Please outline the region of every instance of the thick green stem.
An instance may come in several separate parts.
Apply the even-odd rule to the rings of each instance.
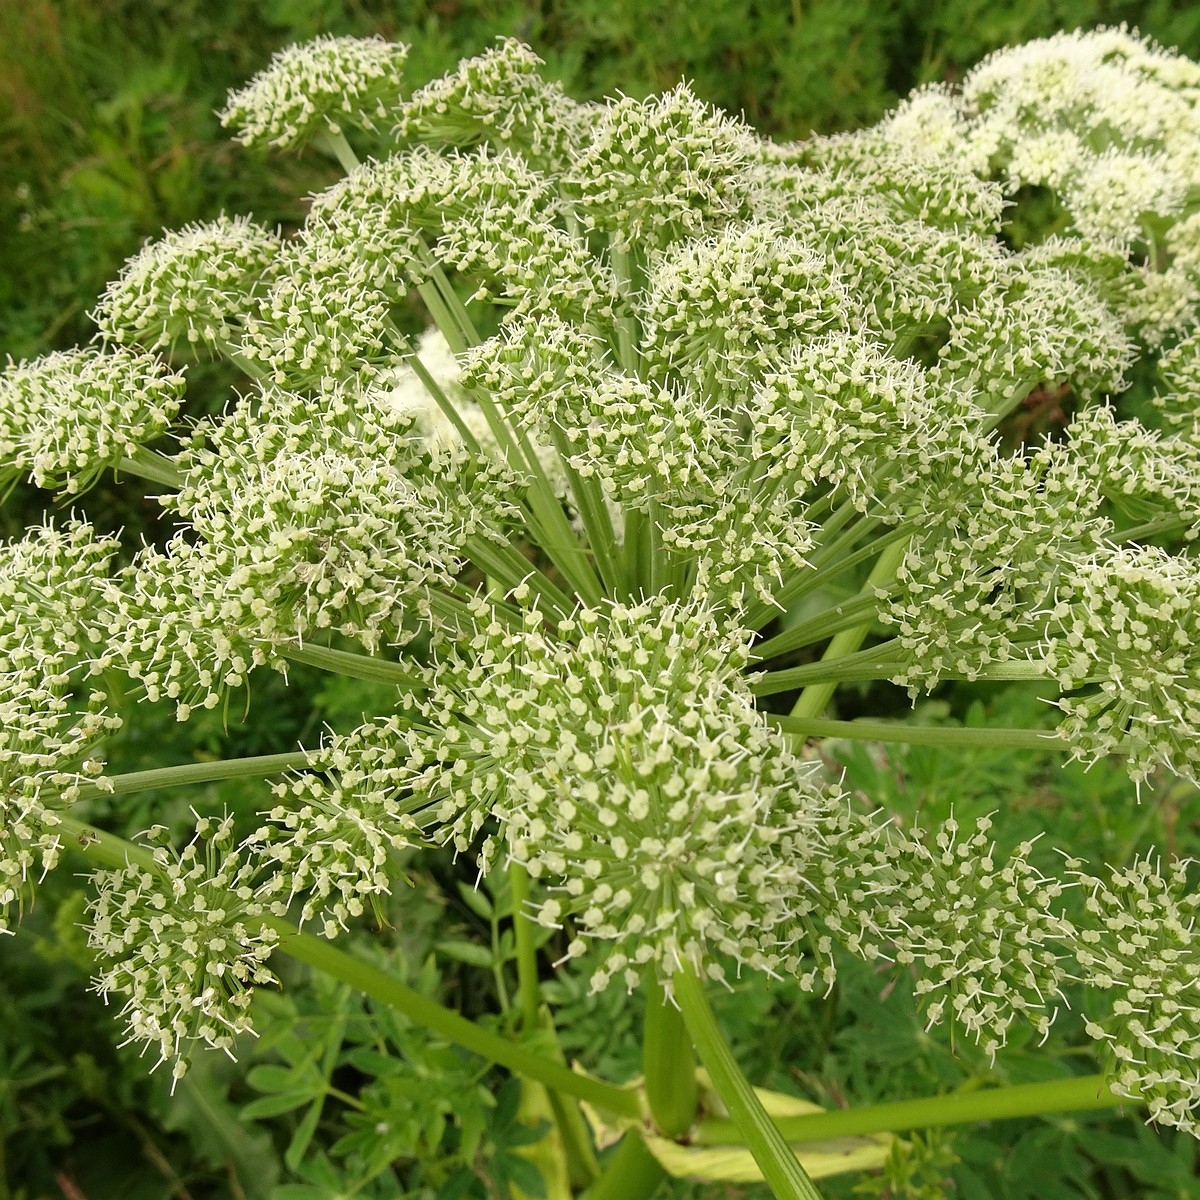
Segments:
[[[313,144],[330,156],[336,159],[348,175],[361,165],[357,156],[345,137],[341,132],[336,133],[324,132],[315,138]]]
[[[103,784],[89,783],[80,786],[77,800],[92,800],[108,796],[127,795],[159,788],[193,785],[239,778],[251,778],[280,774],[288,770],[305,768],[308,764],[308,752],[299,751],[279,754],[184,764],[104,777]]]
[[[811,619],[800,622],[754,647],[754,656],[762,662],[826,639],[845,630],[862,626],[866,617],[874,618],[879,603],[872,589],[833,606]]]
[[[419,674],[391,660],[364,654],[339,650],[316,644],[279,647],[279,652],[290,661],[315,667],[333,673],[368,681],[394,684],[398,687],[425,689],[429,682]]]
[[[1069,745],[1056,732],[1032,729],[947,727],[923,726],[897,722],[847,721],[816,718],[800,718],[766,713],[766,721],[783,732],[803,739],[816,738],[837,738],[925,746],[1040,750],[1045,749],[1070,749]]]
[[[378,968],[357,959],[321,939],[302,932],[282,920],[272,918],[266,921],[281,935],[279,950],[353,987],[410,1018],[415,1023],[514,1072],[621,1116],[635,1116],[641,1111],[635,1093],[576,1072],[533,1051],[526,1046],[491,1033],[397,981]]]
[[[741,1071],[709,1005],[703,984],[692,969],[686,965],[674,975],[674,989],[688,1030],[717,1093],[728,1109],[735,1127],[777,1200],[821,1200],[820,1194]]]
[[[889,642],[836,658],[828,653],[819,661],[788,669],[765,672],[753,678],[750,686],[753,693],[760,696],[772,695],[802,687],[806,689],[802,699],[811,692],[812,697],[802,709],[798,702],[791,715],[805,718],[819,715],[832,693],[840,683],[890,679],[904,673],[909,664],[897,655],[897,648]],[[1053,681],[1057,675],[1045,661],[1015,658],[986,665],[969,674],[951,669],[942,671],[941,678],[947,680],[960,679],[1006,681]],[[1100,681],[1097,676],[1076,681],[1079,686]],[[835,637],[828,648],[834,650]],[[816,707],[823,694],[826,698]]]
[[[791,716],[799,717],[816,717],[822,713],[836,690],[837,683],[820,683],[807,686],[794,705]],[[822,661],[832,661],[853,653],[858,650],[869,633],[873,622],[868,621],[856,627],[845,629],[833,636],[822,657]],[[869,592],[874,585],[884,583],[893,577],[902,560],[907,542],[895,542],[886,547],[877,561],[868,578],[864,591]]]
[[[636,1130],[629,1130],[605,1166],[602,1176],[584,1195],[583,1200],[649,1200],[666,1177],[666,1172],[646,1147],[641,1135]]]
[[[643,1039],[643,1067],[647,1100],[655,1126],[664,1137],[675,1139],[682,1137],[692,1126],[696,1119],[698,1100],[695,1059],[691,1042],[681,1011],[666,995],[656,976],[648,977]]]
[[[262,926],[274,929],[280,936],[278,950],[309,965],[407,1016],[410,1020],[460,1046],[510,1070],[618,1116],[640,1118],[642,1108],[635,1092],[577,1072],[532,1050],[527,1046],[490,1032],[393,979],[383,971],[340,950],[328,942],[300,930],[281,918],[263,917]],[[119,870],[130,862],[152,871],[159,870],[150,851],[92,827],[67,814],[61,817],[61,830],[95,861]]]
[[[977,1121],[1024,1117],[1049,1113],[1109,1109],[1131,1102],[1111,1092],[1103,1074],[1039,1083],[955,1093],[866,1107],[776,1119],[780,1132],[791,1143],[946,1126]],[[692,1138],[697,1144],[726,1144],[739,1141],[739,1131],[733,1121],[720,1119],[702,1120]]]
[[[534,938],[535,925],[528,910],[530,891],[530,877],[525,867],[515,861],[508,867],[512,894],[513,921],[518,978],[518,1005],[523,1029],[527,1034],[539,1028],[541,1001],[537,950]]]
[[[181,488],[187,477],[171,459],[146,447],[137,447],[132,455],[122,457],[116,464],[116,470],[173,489]]]

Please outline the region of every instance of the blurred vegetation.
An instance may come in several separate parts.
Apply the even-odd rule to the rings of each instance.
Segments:
[[[89,339],[94,298],[147,237],[227,210],[288,228],[301,220],[305,195],[333,180],[337,168],[318,159],[258,158],[227,140],[213,111],[281,46],[322,33],[380,35],[413,43],[409,74],[419,84],[504,34],[528,40],[576,98],[647,94],[689,78],[699,94],[784,140],[868,124],[920,82],[956,78],[989,50],[1077,25],[1125,23],[1200,58],[1200,7],[1163,0],[948,0],[942,4],[832,0],[750,3],[745,0],[577,0],[0,0],[0,354],[27,358]],[[208,1055],[177,1093],[115,1041],[114,1015],[86,991],[89,966],[77,883],[68,867],[48,880],[21,936],[0,946],[0,1200],[263,1198],[313,1200],[340,1195],[470,1200],[538,1192],[519,1152],[532,1127],[517,1112],[515,1095],[475,1061],[299,971],[257,1006],[260,1040],[242,1048],[238,1067]],[[1016,1041],[995,1062],[922,1027],[907,976],[848,963],[835,992],[825,999],[749,978],[715,1002],[752,1078],[838,1106],[983,1083],[1030,1081],[1094,1067],[1079,1061],[1078,1011],[1063,1017],[1045,1048]],[[1137,806],[1125,775],[1104,763],[1089,773],[1043,756],[826,744],[831,766],[874,803],[911,822],[919,810],[970,817],[1007,803],[1020,808],[1019,833],[1101,863],[1151,846],[1200,855],[1196,794],[1164,783]],[[1095,1115],[1024,1120],[919,1140],[881,1177],[827,1184],[828,1195],[1124,1200],[1200,1198],[1197,1142],[1147,1131],[1137,1119]],[[358,948],[429,994],[473,1012],[493,1010],[512,980],[511,906],[503,892],[475,891],[453,862],[417,860],[384,934],[361,933]],[[364,686],[295,671],[289,688],[275,676],[256,683],[250,715],[209,713],[180,728],[168,710],[140,704],[137,722],[110,747],[115,771],[204,757],[264,753],[312,743],[324,724],[346,729],[387,703]],[[590,997],[581,978],[565,973],[549,982],[568,1056],[617,1079],[637,1072],[638,1011],[620,994]],[[263,785],[241,783],[99,804],[91,818],[127,835],[156,821],[183,828],[190,808],[249,814],[264,804]],[[99,487],[84,500],[91,518],[136,540],[156,536],[152,504],[129,487]],[[1034,725],[1047,710],[1032,692],[998,688],[988,706],[992,723]],[[221,405],[235,379],[211,363],[189,371],[193,404]],[[16,534],[51,501],[27,487],[2,512],[0,534]],[[974,723],[981,717],[950,689],[920,711],[918,719]],[[673,1185],[677,1197],[763,1196],[765,1192]]]

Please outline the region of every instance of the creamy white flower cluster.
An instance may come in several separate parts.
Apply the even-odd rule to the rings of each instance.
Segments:
[[[386,125],[398,105],[408,47],[377,38],[321,37],[309,43],[287,47],[274,56],[269,66],[242,89],[231,94],[219,117],[244,145],[298,148],[322,134],[341,134],[345,125],[372,130]]]
[[[261,294],[278,270],[283,245],[279,236],[244,217],[222,217],[213,222],[188,226],[147,245],[127,263],[121,275],[107,287],[93,316],[102,334],[113,341],[140,346],[150,350],[188,347],[216,353],[236,345],[246,318],[256,309]]]
[[[397,132],[404,138],[437,145],[467,147],[484,140],[497,147],[510,148],[538,166],[554,171],[569,163],[571,147],[586,136],[588,126],[597,110],[567,98],[560,84],[547,82],[540,73],[541,61],[527,46],[512,38],[501,38],[491,51],[462,61],[457,70],[418,89],[400,110]]]
[[[741,672],[748,658],[745,639],[724,631],[704,605],[653,601],[580,610],[551,630],[535,609],[516,625],[481,613],[480,632],[438,661],[416,720],[373,722],[346,738],[333,739],[314,763],[332,774],[328,783],[310,776],[286,789],[322,813],[310,834],[295,838],[284,864],[316,879],[316,896],[368,894],[378,889],[377,863],[391,844],[423,825],[431,838],[478,855],[483,870],[504,857],[520,862],[549,890],[535,915],[551,927],[574,919],[568,958],[599,944],[602,963],[592,971],[597,990],[615,976],[633,988],[649,963],[666,979],[685,962],[720,977],[719,952],[755,969],[816,977],[802,957],[815,900],[808,881],[813,860],[827,852],[817,822],[836,798],[755,712]]]
[[[39,877],[56,866],[61,850],[58,813],[71,807],[83,781],[97,777],[103,769],[102,740],[121,723],[107,708],[105,693],[87,688],[85,681],[97,636],[93,618],[117,543],[97,536],[90,526],[74,521],[63,528],[45,527],[29,531],[24,539],[0,547],[0,933],[9,931],[9,911],[21,914]]]
[[[1200,1049],[1200,939],[1196,913],[1200,898],[1195,886],[1195,863],[1164,864],[1143,858],[1124,868],[1113,868],[1105,880],[1081,873],[1078,884],[1089,892],[1085,906],[1094,925],[1075,934],[1073,951],[1088,985],[1112,996],[1111,1009],[1088,1020],[1087,1032],[1102,1043],[1111,1061],[1109,1083],[1117,1093],[1146,1104],[1150,1120],[1200,1136],[1200,1073],[1195,1066]]]
[[[179,853],[162,844],[153,851],[153,866],[133,863],[119,870],[97,872],[93,878],[97,890],[90,906],[89,946],[97,953],[100,969],[94,988],[106,999],[113,993],[127,997],[121,1013],[127,1024],[129,1039],[157,1049],[160,1063],[171,1062],[175,1081],[186,1073],[189,1054],[197,1042],[231,1053],[237,1037],[253,1032],[247,1011],[254,985],[278,982],[266,964],[279,938],[274,929],[262,923],[270,911],[258,891],[259,866],[235,845],[231,818],[221,820],[199,819],[195,838]]]
[[[403,101],[398,81],[403,49],[330,38],[283,54],[226,109],[248,143],[333,148],[353,169],[313,201],[302,231],[287,241],[236,218],[169,235],[133,260],[98,310],[109,342],[225,353],[251,378],[246,396],[193,430],[169,459],[144,447],[174,416],[178,387],[163,365],[126,347],[13,368],[0,391],[0,443],[8,469],[71,490],[106,466],[147,471],[183,528],[81,597],[76,620],[89,669],[123,671],[186,717],[290,654],[356,648],[379,657],[429,634],[428,683],[349,736],[326,740],[306,772],[278,785],[268,825],[235,850],[226,825],[200,850],[108,878],[97,908],[108,990],[127,992],[135,1033],[175,1060],[194,1039],[226,1047],[246,1025],[244,988],[266,971],[262,917],[290,909],[329,937],[383,903],[412,844],[446,844],[488,869],[515,860],[535,878],[537,918],[566,930],[565,957],[591,955],[596,988],[691,964],[719,979],[729,963],[830,985],[833,944],[917,970],[930,1019],[949,1018],[993,1050],[1022,1018],[1044,1033],[1078,939],[1027,847],[996,853],[987,828],[891,831],[822,781],[753,703],[807,680],[890,679],[916,693],[947,679],[1024,678],[1059,684],[1063,745],[1082,758],[1120,752],[1138,780],[1160,767],[1200,775],[1196,560],[1179,551],[1200,520],[1196,337],[1182,339],[1161,361],[1164,392],[1141,424],[1103,405],[1134,368],[1136,344],[1190,329],[1200,300],[1200,230],[1175,179],[1192,180],[1193,78],[1175,58],[1113,31],[1060,38],[980,67],[961,96],[927,91],[873,132],[777,148],[680,87],[662,97],[578,106],[540,77],[533,52],[508,39]],[[43,623],[9,638],[39,673],[13,680],[0,889],[11,901],[56,851],[47,795],[65,795],[94,728],[75,718],[48,639],[61,622],[51,605]],[[1012,252],[1002,239],[1008,193],[1030,185],[1053,189],[1075,223],[1070,233]],[[1194,1108],[1194,1074],[1138,1051],[1145,1091],[1183,1119]],[[402,334],[413,298],[421,299],[449,349]],[[377,130],[379,157],[355,166],[341,129]],[[1063,433],[1018,449],[1001,442],[1047,414]],[[777,653],[755,682],[744,673],[759,636]],[[878,640],[842,663],[831,636]],[[1103,1027],[1124,1047],[1142,1036],[1127,1024]],[[12,607],[42,612],[32,591]]]
[[[1143,249],[1147,255],[1121,313],[1153,344],[1195,325],[1200,293],[1196,225],[1191,199],[1200,175],[1200,68],[1188,59],[1120,29],[1104,28],[1087,32],[1075,31],[996,52],[968,72],[958,92],[939,86],[918,92],[862,141],[879,137],[933,159],[950,156],[970,164],[979,175],[999,179],[1011,197],[1025,189],[1046,189],[1059,204],[1076,237],[1089,244]]]
[[[107,470],[116,469],[139,448],[166,432],[178,412],[183,392],[183,378],[151,355],[119,347],[107,352],[92,347],[52,353],[37,360],[12,363],[0,374],[0,494],[19,477],[28,476],[37,486],[74,493],[85,491]]]

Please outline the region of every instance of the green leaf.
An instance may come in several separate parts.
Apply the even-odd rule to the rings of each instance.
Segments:
[[[279,1173],[279,1165],[266,1131],[248,1129],[238,1119],[237,1111],[227,1098],[226,1086],[219,1072],[225,1064],[215,1055],[198,1055],[189,1072],[178,1084],[174,1097],[163,1117],[164,1128],[186,1133],[200,1154],[215,1165],[228,1166],[248,1200],[265,1200]]]
[[[282,1092],[253,1101],[243,1106],[240,1111],[241,1119],[246,1120],[274,1116],[293,1110],[311,1102],[313,1094],[311,1089]]]
[[[492,954],[489,949],[474,943],[462,941],[444,941],[436,943],[435,947],[439,952],[448,957],[482,969],[490,969],[493,961]]]
[[[323,1106],[323,1097],[314,1103],[297,1127],[285,1151],[284,1160],[289,1170],[297,1170],[306,1153],[318,1126]]]

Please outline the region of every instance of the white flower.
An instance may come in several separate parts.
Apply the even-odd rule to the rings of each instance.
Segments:
[[[399,104],[401,77],[409,48],[377,38],[322,37],[302,45],[293,45],[275,54],[269,66],[243,88],[230,94],[225,108],[218,115],[225,126],[236,130],[239,141],[246,145],[268,145],[296,149],[321,134],[340,134],[346,124],[372,130],[385,126]]]

